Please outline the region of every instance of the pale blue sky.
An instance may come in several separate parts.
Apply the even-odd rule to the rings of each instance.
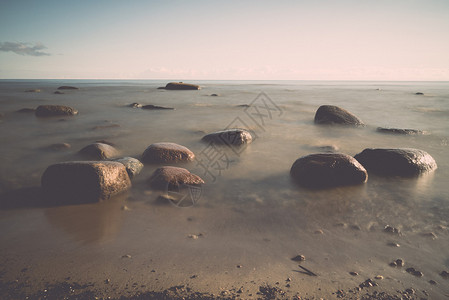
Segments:
[[[369,0],[237,1],[117,1],[113,0],[99,1],[1,0],[0,5],[0,78],[79,78],[132,79],[210,79],[367,80],[449,80],[449,0]]]

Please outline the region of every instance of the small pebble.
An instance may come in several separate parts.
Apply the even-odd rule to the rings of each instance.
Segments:
[[[433,280],[429,280],[429,283],[433,285],[436,285],[437,283],[437,282]]]
[[[291,259],[291,260],[296,261],[305,261],[306,259],[304,255],[298,255],[292,258]]]
[[[391,247],[400,247],[400,244],[393,242],[389,242],[387,245]]]
[[[395,261],[397,266],[402,267],[403,267],[405,263],[404,263],[403,259],[399,259],[401,258],[398,259]]]
[[[199,236],[195,234],[191,234],[189,235],[188,236],[188,237],[195,240],[199,238]]]
[[[286,287],[289,288],[290,288],[290,284],[286,284]]]
[[[239,268],[243,268],[243,266],[242,265],[238,265],[235,267]]]
[[[388,264],[392,267],[397,267],[397,263],[394,261],[392,262],[391,262]]]
[[[352,225],[349,227],[353,230],[361,231],[362,230],[360,226],[358,225]]]
[[[323,230],[319,229],[320,230],[317,230],[313,233],[318,234],[324,234]]]
[[[389,233],[395,234],[399,234],[400,233],[399,229],[393,227],[389,225],[387,225],[385,226],[383,231]]]
[[[377,275],[376,277],[375,275],[375,279],[381,280],[385,278],[381,275]]]
[[[359,274],[356,272],[352,271],[348,273],[353,276],[357,276]]]
[[[112,281],[110,279],[106,279],[105,282],[107,284],[108,284]]]
[[[447,279],[449,278],[449,272],[444,270],[439,274],[444,278]]]
[[[291,278],[290,277],[286,279],[287,282],[291,282]]]

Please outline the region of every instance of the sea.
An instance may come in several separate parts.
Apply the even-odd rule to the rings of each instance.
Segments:
[[[92,249],[97,253],[131,245],[137,254],[150,245],[143,242],[143,228],[150,223],[152,230],[144,232],[146,238],[159,241],[154,257],[162,259],[164,253],[171,253],[177,242],[164,243],[160,231],[170,234],[185,227],[182,237],[207,241],[208,235],[222,235],[227,245],[221,245],[218,239],[206,246],[207,251],[201,254],[205,261],[213,261],[223,249],[230,249],[225,262],[230,261],[235,264],[253,250],[260,258],[269,257],[284,250],[286,258],[300,252],[310,256],[320,251],[332,261],[331,266],[344,269],[357,255],[366,255],[366,265],[382,260],[382,270],[389,273],[388,260],[398,258],[396,254],[380,255],[382,251],[395,251],[391,245],[401,244],[402,254],[423,270],[428,279],[442,280],[438,273],[449,268],[449,187],[449,82],[341,81],[188,81],[201,86],[200,90],[176,91],[161,89],[169,80],[0,80],[0,195],[3,199],[0,214],[0,251],[4,273],[10,275],[17,271],[11,262],[30,255],[28,264],[32,265],[49,253],[58,252],[61,259],[70,251]],[[112,206],[104,209],[104,203],[55,207],[42,205],[32,196],[39,191],[41,176],[48,166],[59,162],[81,160],[78,151],[87,145],[99,141],[105,141],[114,145],[122,155],[139,159],[146,148],[152,143],[171,142],[185,146],[196,154],[195,161],[179,165],[205,180],[201,189],[192,191],[182,203],[163,197],[148,185],[148,180],[159,165],[145,165],[143,171],[133,179],[133,187]],[[426,151],[434,158],[438,166],[435,171],[411,178],[383,177],[370,173],[366,184],[318,190],[311,190],[297,185],[290,177],[290,168],[296,159],[309,154],[325,152],[338,152],[353,156],[367,148],[414,148]],[[323,126],[314,124],[315,111],[322,105],[336,105],[353,113],[365,123],[365,127]],[[201,140],[204,135],[229,128],[243,128],[249,130],[254,138],[252,143],[240,148],[210,145]],[[69,105],[80,112],[77,116],[42,118],[36,117],[33,111],[19,111],[25,108],[33,109],[44,104]],[[421,130],[424,134],[401,135],[377,132],[378,127]],[[148,110],[132,107],[132,103],[170,107],[174,110]],[[326,252],[313,243],[323,233],[327,237]],[[282,246],[265,253],[264,246],[271,240]],[[397,228],[398,236],[382,232],[386,225]],[[54,94],[59,86],[76,86],[77,90],[60,90],[63,94]],[[194,230],[179,223],[179,219],[195,222]],[[51,144],[68,143],[70,148],[54,149]],[[325,263],[318,259],[312,260],[318,270]],[[440,292],[448,292],[444,285],[439,285]],[[362,267],[364,261],[361,257],[356,263]],[[245,247],[245,255],[238,252]]]

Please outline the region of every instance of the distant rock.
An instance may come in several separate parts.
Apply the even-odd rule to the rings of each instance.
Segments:
[[[242,104],[240,105],[236,105],[236,107],[238,107],[247,108],[251,106],[247,104],[246,104]]]
[[[79,153],[86,158],[96,160],[103,160],[112,158],[118,156],[119,152],[116,148],[110,145],[103,143],[94,143],[88,145],[80,150]]]
[[[59,105],[42,105],[38,106],[34,114],[38,117],[42,117],[61,116],[70,116],[77,115],[78,111],[72,107]]]
[[[41,183],[44,194],[47,200],[56,204],[78,204],[96,202],[107,199],[128,189],[132,186],[124,165],[118,162],[104,161],[75,161],[55,164],[48,167],[42,176]]]
[[[248,144],[252,142],[252,137],[251,133],[244,129],[229,129],[220,131],[208,134],[202,138],[202,141],[208,142],[212,142],[218,144],[239,145]]]
[[[62,86],[58,87],[58,90],[78,90],[79,88],[72,86]]]
[[[138,159],[130,157],[121,157],[123,158],[119,158],[112,160],[123,164],[126,168],[126,170],[128,174],[131,179],[133,178],[140,173],[143,167],[143,165]]]
[[[142,104],[137,103],[133,103],[129,105],[129,107],[136,108],[142,108]]]
[[[169,82],[165,87],[166,90],[199,90],[200,88],[200,86],[194,84],[190,84],[181,82]]]
[[[169,188],[175,188],[184,185],[199,185],[204,184],[204,181],[198,176],[189,172],[187,169],[175,167],[167,166],[157,169],[153,174],[149,180],[150,186],[156,189],[165,190]]]
[[[32,108],[23,108],[16,111],[18,113],[35,113],[36,111],[36,109]]]
[[[356,116],[348,111],[337,106],[329,105],[321,105],[318,109],[315,115],[314,122],[317,124],[338,124],[345,125],[360,126],[364,126],[364,123]]]
[[[211,94],[210,96],[216,97],[220,95],[213,93],[215,94]]]
[[[33,93],[39,93],[43,91],[40,89],[29,89],[24,92]]]
[[[145,163],[170,163],[189,162],[194,160],[195,156],[193,152],[186,147],[173,143],[163,142],[161,143],[156,143],[149,145],[142,155],[142,161]]]
[[[394,134],[411,135],[423,135],[428,134],[427,132],[419,130],[411,129],[406,129],[390,128],[378,127],[376,130],[377,132]]]
[[[300,185],[310,188],[323,188],[339,186],[352,185],[360,184],[366,182],[368,178],[367,172],[361,164],[351,156],[345,154],[329,153],[321,153],[317,154],[313,154],[301,157],[295,161],[291,168],[290,173],[291,177]]]
[[[433,157],[423,150],[409,148],[377,149],[369,148],[354,156],[368,171],[378,175],[391,176],[401,176],[405,177],[414,176],[436,169],[437,165]]]
[[[415,95],[424,95],[424,93],[420,92],[416,92]]]
[[[147,105],[141,106],[142,109],[153,110],[174,110],[174,108],[170,107],[166,107],[154,105],[149,104],[151,105]]]

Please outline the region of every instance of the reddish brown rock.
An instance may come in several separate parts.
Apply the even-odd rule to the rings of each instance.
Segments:
[[[202,138],[203,141],[208,142],[212,142],[217,144],[221,144],[239,146],[244,144],[248,144],[252,142],[252,137],[251,133],[244,129],[229,129],[220,131],[208,134]]]
[[[174,163],[194,161],[195,156],[193,152],[187,148],[181,145],[174,143],[164,142],[152,144],[146,149],[142,155],[142,162],[147,163]]]
[[[130,188],[131,184],[128,174],[124,165],[118,162],[104,161],[75,161],[55,164],[48,167],[42,176],[41,183],[46,199],[57,204],[77,204],[95,202],[105,200]]]
[[[364,126],[364,123],[356,116],[350,112],[344,109],[337,106],[329,105],[321,105],[318,109],[315,115],[314,122],[317,124],[336,124],[345,125],[360,126]]]
[[[38,106],[34,114],[38,117],[42,117],[61,116],[70,116],[77,115],[78,111],[72,107],[59,105],[42,105]]]
[[[119,151],[114,147],[110,145],[103,143],[94,143],[89,145],[88,145],[79,151],[80,154],[84,157],[88,159],[98,160],[102,160],[111,158],[116,157],[119,155]]]
[[[184,185],[199,185],[204,184],[204,181],[198,176],[189,172],[187,169],[169,166],[165,166],[157,169],[153,174],[149,180],[149,184],[155,189],[166,190],[170,188],[178,187]]]

